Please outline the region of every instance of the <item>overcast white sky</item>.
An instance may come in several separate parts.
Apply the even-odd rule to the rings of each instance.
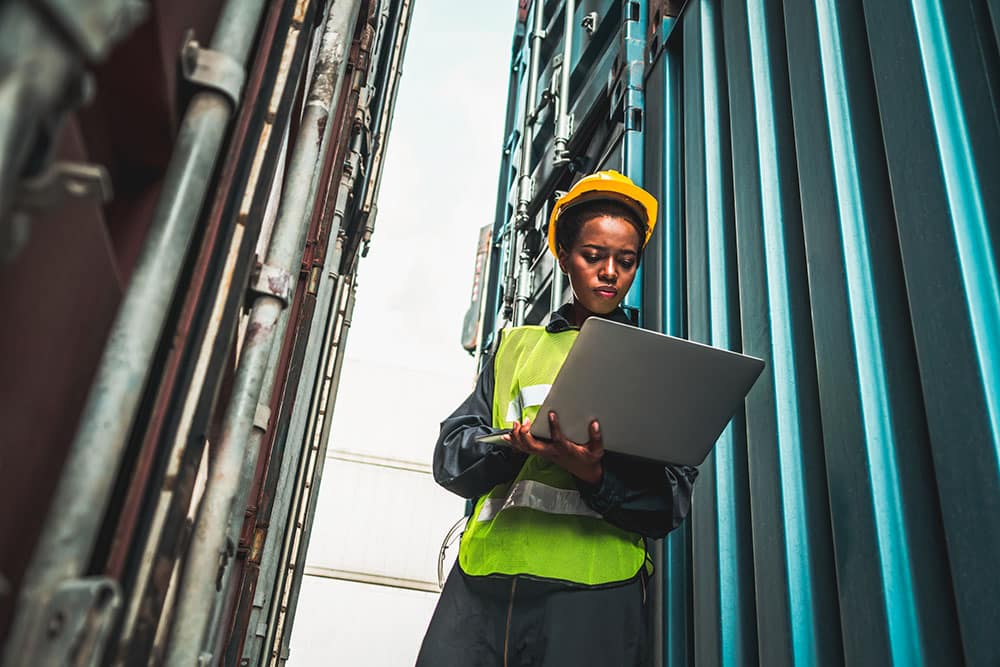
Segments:
[[[416,0],[413,20],[380,195],[376,230],[369,256],[360,263],[357,302],[334,419],[334,447],[429,463],[438,423],[458,405],[471,388],[474,371],[471,358],[460,346],[462,321],[469,302],[479,227],[492,222],[501,149],[510,48],[517,8],[517,0],[492,0],[460,3],[447,0]],[[420,434],[401,439],[402,433]]]
[[[440,421],[455,409],[474,386],[473,360],[460,346],[463,318],[469,303],[479,228],[492,222],[501,149],[511,45],[518,0],[415,0],[411,30],[378,204],[379,210],[371,251],[360,264],[357,301],[333,421],[330,449],[430,464]],[[464,501],[435,485],[428,474],[327,459],[308,562],[313,567],[359,571],[435,581],[438,546],[450,525],[463,514]],[[335,664],[375,666],[412,664],[436,600],[437,594],[306,576],[294,625],[290,666],[305,667]],[[457,546],[447,554],[453,560]]]

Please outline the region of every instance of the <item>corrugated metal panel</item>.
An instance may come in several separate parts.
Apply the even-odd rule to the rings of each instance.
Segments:
[[[665,664],[991,664],[1000,658],[1000,643],[995,641],[997,585],[991,564],[1000,553],[998,509],[997,348],[996,223],[998,132],[989,83],[997,52],[985,8],[959,8],[946,16],[933,2],[892,10],[887,3],[723,3],[691,0],[647,78],[647,170],[646,185],[666,197],[664,234],[647,259],[646,324],[764,357],[769,367],[748,398],[745,419],[736,419],[702,469],[690,523],[691,553],[683,553],[684,532],[667,540],[668,600],[690,578],[691,608],[667,604]]]
[[[593,80],[610,81],[607,94],[573,110],[578,118],[606,111],[602,123],[579,130],[571,142],[578,170],[618,166],[661,198],[663,217],[644,259],[643,283],[627,300],[641,309],[644,326],[764,357],[768,367],[700,473],[691,519],[662,544],[662,600],[657,653],[664,665],[993,664],[1000,662],[1000,579],[994,571],[1000,547],[1000,285],[997,275],[1000,209],[1000,91],[1000,4],[992,0],[944,3],[939,0],[812,2],[690,0],[677,18],[642,3],[622,2],[615,64],[591,68],[570,87],[577,101]],[[533,206],[539,206],[575,174],[539,165]],[[625,95],[619,106],[614,83],[621,70]],[[517,177],[504,173],[502,203]],[[550,2],[545,14],[559,14],[561,2]],[[643,71],[642,88],[631,74]]]

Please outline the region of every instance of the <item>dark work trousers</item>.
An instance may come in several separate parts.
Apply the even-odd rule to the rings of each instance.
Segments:
[[[551,667],[572,666],[629,667],[641,665],[646,642],[646,582],[644,573],[622,584],[604,587],[582,587],[524,577],[474,577],[464,574],[456,563],[449,575],[424,638],[416,663],[417,667],[494,667],[534,666]]]

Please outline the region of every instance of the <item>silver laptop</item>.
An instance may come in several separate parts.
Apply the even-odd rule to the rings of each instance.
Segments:
[[[595,317],[587,319],[533,422],[530,433],[541,438],[549,438],[548,411],[555,411],[564,434],[573,442],[588,442],[588,424],[598,418],[606,450],[657,461],[696,466],[702,463],[731,419],[742,409],[744,399],[765,366],[761,359]]]

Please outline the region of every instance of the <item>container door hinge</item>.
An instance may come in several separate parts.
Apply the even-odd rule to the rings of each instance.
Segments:
[[[263,432],[267,431],[271,413],[270,406],[259,403],[256,407],[253,423],[253,427]]]
[[[44,608],[27,646],[22,654],[31,657],[31,664],[37,667],[70,665],[91,667],[100,664],[103,648],[117,615],[122,600],[117,580],[98,576],[66,581],[61,584]]]
[[[150,12],[149,3],[144,0],[127,0],[115,2],[95,2],[81,3],[76,0],[40,0],[37,4],[44,8],[44,13],[59,26],[59,31],[70,38],[76,48],[91,62],[100,62],[104,60],[113,46],[122,40],[147,18]]]
[[[233,111],[239,106],[246,75],[245,69],[241,63],[225,53],[202,47],[194,37],[194,30],[188,30],[184,38],[179,61],[182,78],[191,90],[182,91],[182,97],[188,98],[199,89],[208,89],[220,92],[229,99]]]
[[[639,2],[633,0],[628,2],[626,6],[626,21],[635,22],[639,22],[641,15],[641,7]]]
[[[54,209],[70,199],[93,199],[102,204],[110,201],[112,194],[111,180],[107,170],[102,165],[69,161],[55,161],[37,175],[22,181],[20,185],[15,208],[19,210],[34,212]]]
[[[111,180],[107,171],[102,165],[68,161],[55,161],[39,173],[20,182],[8,217],[0,227],[0,262],[12,259],[29,240],[32,217],[40,213],[57,208],[69,200],[94,199],[99,205],[108,202],[112,196]]]
[[[252,275],[249,288],[252,293],[273,296],[282,301],[284,307],[290,305],[294,280],[294,276],[285,269],[264,263],[258,263]]]

